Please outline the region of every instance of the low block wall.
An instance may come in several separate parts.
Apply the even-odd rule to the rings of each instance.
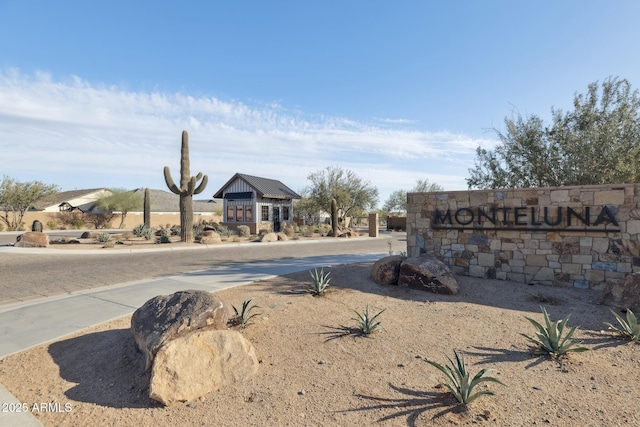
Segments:
[[[600,288],[607,281],[621,278],[630,273],[640,271],[640,184],[621,185],[443,192],[408,194],[407,232],[407,252],[410,257],[424,253],[434,254],[450,266],[456,274],[521,282],[588,288]]]

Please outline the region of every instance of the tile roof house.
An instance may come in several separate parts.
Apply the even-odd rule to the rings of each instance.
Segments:
[[[285,224],[293,220],[293,201],[302,197],[280,181],[237,173],[216,192],[213,197],[223,199],[223,220],[222,224],[232,229],[236,229],[240,224],[249,226],[251,233],[255,234],[262,229],[273,231],[279,231]]]

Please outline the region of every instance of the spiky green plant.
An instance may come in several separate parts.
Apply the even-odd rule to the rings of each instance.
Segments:
[[[628,338],[629,340],[636,341],[640,339],[640,326],[634,313],[629,309],[627,309],[626,314],[626,320],[621,316],[612,310],[610,310],[617,320],[621,327],[619,328],[607,322],[603,323],[609,327],[609,329],[613,330],[622,336]]]
[[[365,310],[362,314],[355,310],[353,310],[357,317],[351,319],[358,322],[358,329],[362,335],[367,336],[380,329],[383,329],[381,322],[377,320],[379,317],[386,309],[384,309],[372,316],[370,314],[368,304]]]
[[[176,185],[171,177],[169,166],[164,167],[164,176],[167,187],[174,193],[180,195],[180,202],[179,200],[180,211],[181,241],[185,243],[193,243],[193,201],[192,196],[201,193],[206,187],[208,180],[208,176],[199,173],[195,176],[190,176],[190,163],[189,154],[188,135],[187,131],[183,131],[182,136],[180,178],[180,187]],[[201,178],[202,180],[198,186],[195,185]]]
[[[111,236],[110,234],[105,232],[98,235],[96,238],[98,242],[104,243],[108,242],[111,238]]]
[[[145,229],[147,229],[148,228],[144,225],[146,224],[139,224],[133,228],[132,233],[137,237],[142,237],[144,234]]]
[[[571,338],[578,327],[577,326],[571,327],[564,337],[562,336],[570,315],[556,322],[552,322],[545,308],[541,307],[544,318],[545,326],[534,320],[528,317],[525,318],[532,323],[536,329],[536,339],[525,334],[520,334],[536,345],[538,354],[547,354],[553,357],[558,357],[563,356],[570,352],[580,352],[587,351],[587,348],[576,346],[582,342]]]
[[[450,366],[443,366],[434,361],[424,359],[425,361],[439,370],[447,377],[446,387],[451,391],[457,401],[465,405],[469,404],[479,397],[485,395],[494,395],[493,391],[485,390],[481,390],[474,392],[475,387],[482,382],[495,382],[499,384],[504,385],[500,380],[484,375],[492,370],[486,369],[482,369],[472,378],[466,367],[463,356],[459,355],[454,349],[455,362],[447,356]]]
[[[240,326],[244,329],[248,325],[252,318],[261,314],[262,313],[251,313],[255,309],[260,307],[256,305],[250,305],[253,299],[249,299],[242,302],[242,307],[239,311],[234,305],[232,308],[234,312],[233,316],[230,320],[231,324]]]
[[[323,267],[320,271],[314,268],[314,272],[309,272],[312,278],[312,282],[309,286],[308,291],[315,296],[321,296],[325,294],[328,290],[329,284],[331,280],[330,276],[330,272],[324,273]]]

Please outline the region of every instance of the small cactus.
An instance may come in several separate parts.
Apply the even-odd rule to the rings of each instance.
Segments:
[[[337,237],[338,233],[338,214],[337,203],[335,198],[331,198],[331,217],[332,233],[333,237]]]
[[[43,227],[42,223],[38,220],[34,220],[31,228],[33,232],[41,232],[43,231]]]
[[[150,197],[150,193],[149,188],[145,188],[144,195],[144,226],[147,228],[151,228],[150,221],[150,206],[151,202]]]
[[[201,193],[205,188],[208,181],[208,176],[199,173],[195,176],[190,176],[190,163],[189,156],[188,135],[187,131],[183,131],[182,135],[180,188],[176,185],[171,177],[169,167],[165,165],[164,172],[165,182],[170,190],[174,193],[180,195],[180,209],[181,241],[185,243],[193,243],[194,238],[193,233],[193,202],[192,195]],[[196,188],[196,184],[201,178],[202,180]]]

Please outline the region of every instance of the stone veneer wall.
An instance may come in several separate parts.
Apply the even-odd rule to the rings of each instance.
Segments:
[[[410,257],[430,252],[448,264],[455,274],[520,282],[588,288],[601,288],[606,281],[621,278],[628,274],[640,271],[640,184],[613,185],[420,193],[408,193],[407,234],[407,252]],[[556,225],[559,209],[562,220]]]

